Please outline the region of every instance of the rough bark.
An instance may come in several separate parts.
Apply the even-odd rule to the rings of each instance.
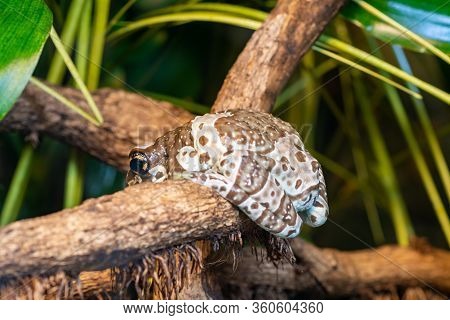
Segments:
[[[237,262],[237,266],[228,262],[211,270],[219,276],[224,298],[255,299],[286,299],[290,298],[333,299],[352,298],[375,299],[448,299],[450,295],[450,252],[425,246],[403,248],[398,246],[388,245],[373,249],[346,252],[333,249],[320,249],[297,238],[291,242],[294,254],[297,259],[295,264],[280,263],[276,266],[260,256],[258,260],[249,247],[244,248]],[[78,286],[82,292],[74,297],[95,298],[110,298],[116,295],[113,287],[114,279],[110,270],[102,271],[85,271],[80,274]],[[16,284],[0,289],[0,298],[15,297],[25,299],[31,294],[21,286]],[[54,299],[58,292],[54,290],[48,292],[43,298]],[[72,287],[76,287],[76,282],[72,281]]]
[[[275,8],[263,24],[253,35],[229,72],[212,108],[215,112],[239,108],[251,109],[261,111],[269,111],[273,105],[277,96],[288,80],[299,60],[304,55],[321,33],[325,27],[345,2],[345,0],[280,0]]]
[[[107,89],[100,89],[93,94],[95,100],[101,111],[104,118],[104,124],[99,127],[92,124],[35,86],[30,84],[12,109],[0,123],[0,131],[18,131],[28,133],[46,134],[61,140],[66,143],[77,147],[112,166],[124,171],[128,170],[128,154],[131,148],[137,145],[144,145],[149,144],[164,133],[181,125],[193,118],[191,114],[166,102],[157,101],[144,96],[119,90]],[[86,102],[79,90],[59,87],[57,91],[79,105],[86,108]]]
[[[447,299],[450,295],[450,252],[422,245],[408,248],[388,245],[373,249],[360,250],[351,252],[345,252],[333,249],[320,249],[299,239],[290,242],[297,260],[295,264],[280,264],[277,268],[270,261],[263,261],[259,263],[250,263],[252,256],[251,250],[244,250],[243,261],[235,271],[232,265],[220,268],[222,284],[228,287],[230,294],[227,298],[264,299],[274,299],[300,297],[333,299],[352,298],[409,298],[404,295],[409,294],[411,298],[421,298],[417,294],[413,297],[410,288],[420,289],[428,295],[422,298],[430,298]]]
[[[129,187],[117,193],[86,201],[82,205],[53,214],[17,222],[0,229],[0,277],[49,274],[62,270],[75,274],[82,271],[99,270],[123,265],[153,251],[175,245],[238,231],[240,223],[239,212],[228,202],[207,188],[184,181],[169,181],[159,184],[145,183]]]

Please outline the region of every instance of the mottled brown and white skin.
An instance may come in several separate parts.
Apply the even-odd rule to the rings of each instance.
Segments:
[[[320,164],[305,148],[298,134],[291,125],[269,114],[252,111],[238,110],[200,116],[161,137],[151,146],[133,148],[130,153],[130,171],[128,177],[129,184],[147,180],[154,182],[160,182],[166,179],[187,179],[211,188],[238,207],[262,228],[280,237],[288,238],[298,236],[303,222],[314,227],[320,226],[326,221],[328,213],[327,197],[325,183]]]

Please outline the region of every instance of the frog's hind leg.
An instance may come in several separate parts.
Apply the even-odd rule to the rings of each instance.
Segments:
[[[180,177],[191,181],[210,188],[215,191],[224,198],[240,209],[253,220],[259,219],[265,208],[261,206],[241,188],[235,184],[232,180],[219,173],[215,172],[212,169],[205,172],[183,172]]]
[[[249,197],[243,190],[236,187],[232,181],[221,174],[213,171],[214,170],[208,170],[203,172],[184,172],[179,175],[179,177],[196,183],[210,188],[215,191],[220,195],[235,205],[238,206]]]
[[[300,231],[302,222],[300,217],[296,214],[288,197],[283,194],[278,205],[272,213],[270,202],[259,202],[260,198],[256,198],[246,192],[231,180],[223,175],[210,170],[205,172],[186,172],[182,173],[182,178],[186,179],[199,184],[209,187],[236,206],[261,227],[266,230],[280,237],[295,237]]]
[[[262,228],[281,237],[295,237],[300,231],[302,221],[295,211],[290,199],[285,193],[282,188],[270,173],[271,160],[254,152],[239,150],[230,153],[223,157],[219,164],[218,169],[223,175],[234,183],[234,188],[241,190],[247,194],[248,198],[237,206]]]

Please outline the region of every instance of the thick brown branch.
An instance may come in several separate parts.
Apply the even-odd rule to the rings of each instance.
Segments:
[[[105,162],[123,171],[128,170],[128,154],[131,148],[137,145],[149,144],[166,132],[192,119],[192,115],[166,102],[156,101],[144,96],[119,90],[107,89],[101,89],[94,93],[94,98],[104,117],[104,124],[98,127],[90,123],[38,88],[30,84],[5,119],[0,122],[0,131],[20,131],[28,133],[43,133],[57,138],[69,144],[77,147]],[[71,88],[56,88],[59,92],[77,104],[86,107],[85,99],[79,91]]]
[[[277,268],[270,262],[265,261],[260,263],[240,263],[238,269],[234,271],[231,265],[221,269],[223,283],[234,288],[234,298],[252,298],[267,299],[305,296],[312,298],[372,298],[385,294],[396,297],[403,298],[402,292],[407,288],[422,288],[436,298],[449,298],[450,292],[450,252],[425,246],[414,248],[404,248],[391,245],[373,249],[345,252],[333,249],[320,249],[297,238],[291,243],[293,251],[298,261],[294,265],[282,264]],[[243,261],[249,261],[253,259],[250,250],[244,250]],[[257,296],[250,297],[245,294],[259,292]],[[255,290],[255,285],[266,290]],[[267,290],[268,286],[275,290]],[[277,292],[282,295],[277,297]]]
[[[230,264],[213,269],[212,272],[218,274],[225,298],[255,299],[317,298],[326,299],[351,298],[362,298],[443,299],[450,297],[450,252],[428,247],[404,248],[390,245],[379,248],[346,252],[333,249],[320,249],[299,239],[294,239],[291,244],[298,263],[293,265],[280,263],[277,267],[271,262],[258,260],[247,246],[238,260],[238,268]],[[85,271],[79,275],[82,297],[113,297],[117,294],[112,287],[114,280],[110,271]],[[30,291],[16,283],[0,289],[0,298],[14,297],[21,298],[29,298]],[[45,293],[41,298],[51,299],[56,297],[56,290]]]
[[[346,0],[280,0],[263,25],[253,35],[243,51],[229,72],[213,106],[215,112],[238,108],[252,109],[266,112],[270,110],[277,96],[286,83],[299,60],[312,45]]]
[[[87,201],[77,207],[46,216],[17,222],[0,229],[0,277],[46,274],[62,270],[77,273],[84,270],[100,270],[125,264],[155,250],[195,240],[239,230],[239,213],[225,200],[208,189],[188,182],[169,181],[161,184],[147,183],[136,185],[114,194]]]

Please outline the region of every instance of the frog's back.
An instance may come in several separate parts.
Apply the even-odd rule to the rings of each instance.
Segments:
[[[318,193],[319,185],[319,163],[306,151],[298,133],[291,125],[266,113],[243,110],[232,110],[227,112],[205,115],[197,117],[191,122],[174,132],[165,144],[174,146],[169,157],[170,172],[181,170],[192,171],[204,171],[214,168],[223,157],[232,153],[236,159],[245,154],[252,153],[256,160],[264,163],[270,173],[286,192],[293,202],[298,211],[311,205]]]
[[[215,127],[220,137],[222,144],[229,150],[244,150],[258,153],[262,155],[269,153],[275,149],[275,142],[279,139],[287,135],[296,135],[296,131],[289,124],[266,113],[243,110],[229,111],[228,115],[220,118],[215,123]]]
[[[228,150],[254,152],[260,161],[270,162],[269,170],[271,174],[290,198],[298,211],[304,210],[314,202],[319,192],[320,172],[320,165],[305,149],[298,133],[291,125],[266,113],[239,110],[231,111],[229,116],[222,117],[216,120],[215,125],[221,140]]]

